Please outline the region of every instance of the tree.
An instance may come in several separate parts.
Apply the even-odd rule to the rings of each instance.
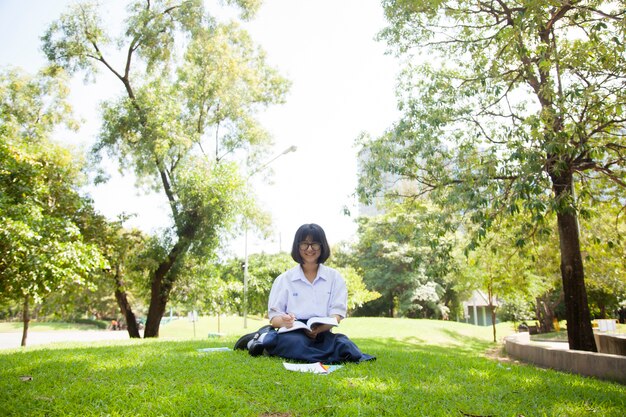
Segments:
[[[194,305],[206,311],[219,314],[224,313],[243,313],[243,260],[239,258],[230,258],[225,260],[209,259],[199,259],[194,262],[194,268],[185,272],[182,277],[185,278],[176,284],[174,297],[183,305]],[[272,254],[252,254],[249,258],[250,265],[248,283],[249,290],[248,309],[249,313],[264,316],[267,312],[268,299],[271,286],[276,277],[292,266],[293,262],[288,254],[284,253]]]
[[[348,292],[348,302],[347,306],[349,314],[358,308],[371,301],[378,299],[381,295],[376,291],[372,291],[368,289],[360,275],[355,268],[349,266],[345,267],[336,266],[336,268],[341,274],[345,281]]]
[[[254,46],[249,36],[234,23],[221,24],[206,13],[201,0],[174,1],[159,0],[155,1],[134,1],[129,4],[125,31],[117,42],[124,60],[120,70],[115,68],[113,42],[99,18],[97,7],[91,4],[79,4],[51,25],[43,37],[43,48],[49,60],[73,73],[82,70],[90,77],[97,77],[97,69],[104,69],[118,79],[124,95],[103,105],[103,126],[93,152],[99,155],[105,151],[117,158],[122,169],[132,169],[141,184],[162,191],[169,201],[172,223],[161,238],[162,256],[151,272],[150,286],[151,295],[144,337],[157,337],[160,322],[173,287],[189,253],[199,256],[210,255],[218,245],[220,234],[232,225],[238,210],[247,206],[244,185],[234,162],[240,151],[246,151],[252,164],[263,153],[258,151],[269,144],[269,136],[254,119],[255,113],[265,106],[282,101],[287,88],[287,82],[265,63],[264,53]],[[253,15],[260,2],[253,0],[228,1],[239,6],[244,18]]]
[[[129,283],[132,256],[133,253],[144,247],[145,238],[142,233],[136,230],[124,230],[121,225],[121,221],[110,221],[104,216],[96,212],[92,206],[86,206],[76,212],[77,225],[80,229],[83,242],[97,247],[106,263],[106,267],[90,273],[85,282],[68,285],[63,293],[57,293],[49,295],[39,310],[42,315],[57,317],[67,321],[79,319],[85,316],[100,318],[119,318],[120,311],[129,323],[128,330],[131,337],[139,337],[133,330],[134,317],[130,320],[125,310],[130,307],[130,303],[122,301],[131,287]]]
[[[543,333],[554,331],[554,322],[557,317],[557,312],[560,311],[562,317],[564,295],[561,274],[559,268],[559,260],[558,231],[554,221],[554,214],[550,214],[543,220],[553,227],[545,229],[532,238],[529,243],[522,246],[520,241],[517,246],[524,258],[524,266],[527,274],[531,277],[537,277],[529,282],[533,284],[526,294],[531,296],[534,305],[535,317],[539,324],[539,331]]]
[[[449,260],[449,252],[454,244],[446,232],[446,226],[437,213],[432,212],[426,205],[419,201],[409,201],[402,204],[390,203],[385,208],[385,213],[379,216],[358,218],[357,242],[354,246],[350,264],[362,277],[368,288],[379,293],[380,297],[365,305],[362,310],[370,314],[381,314],[394,317],[400,315],[430,317],[439,317],[447,313],[447,306],[443,305],[444,294],[447,290],[445,279],[454,266]]]
[[[93,271],[104,267],[105,263],[96,246],[84,242],[78,223],[78,213],[85,207],[89,207],[90,201],[80,196],[76,191],[82,182],[81,162],[66,149],[49,140],[53,130],[63,123],[73,127],[70,108],[66,102],[67,88],[61,73],[47,69],[36,77],[30,77],[13,69],[0,74],[0,250],[0,298],[22,302],[23,324],[22,346],[26,345],[32,302],[39,302],[52,292],[62,293],[75,285],[86,285],[88,275]]]
[[[515,229],[514,225],[520,222],[520,215],[501,219],[492,228],[498,231],[489,235],[480,246],[467,254],[466,262],[459,275],[460,279],[456,283],[460,291],[470,292],[475,289],[480,289],[484,291],[487,297],[493,332],[493,341],[497,342],[496,325],[496,315],[500,300],[506,304],[507,300],[534,299],[546,292],[551,283],[537,270],[532,253],[542,243],[530,245],[516,245]]]
[[[232,280],[222,274],[224,265],[213,260],[203,259],[196,259],[177,281],[172,293],[172,302],[188,312],[195,310],[218,315],[237,312],[240,302],[240,298],[234,295],[240,292],[239,279]]]
[[[547,226],[542,220],[548,212],[555,212],[559,238],[561,279],[563,286],[570,349],[596,351],[590,319],[578,225],[578,214],[582,208],[574,193],[600,192],[604,195],[624,196],[624,135],[626,124],[624,114],[626,70],[624,38],[623,7],[621,3],[597,1],[571,2],[541,2],[403,1],[387,0],[383,3],[389,26],[380,34],[399,55],[405,55],[410,62],[400,81],[400,108],[404,114],[399,122],[382,137],[364,145],[372,156],[360,184],[361,195],[369,198],[381,189],[380,174],[372,172],[377,168],[413,181],[445,207],[466,213],[478,226],[474,231],[475,242],[483,238],[496,217],[521,210],[530,213],[531,223],[520,225],[529,234]],[[610,187],[595,187],[603,178],[612,183]]]
[[[274,280],[281,274],[295,265],[289,253],[284,252],[273,254],[253,254],[249,256],[249,269],[247,299],[248,299],[248,311],[252,314],[257,314],[261,316],[266,316],[268,307],[269,294]],[[239,269],[237,276],[243,285],[243,277],[242,270]],[[237,265],[243,264],[243,260],[238,260]],[[242,286],[241,298],[243,301],[243,288]]]
[[[610,318],[619,308],[619,303],[626,299],[626,243],[623,238],[626,233],[626,223],[623,219],[623,213],[620,201],[597,201],[592,207],[581,222],[581,239],[584,257],[586,264],[586,277],[591,313],[597,318]]]
[[[136,282],[141,282],[145,271],[151,269],[145,266],[145,259],[154,260],[145,255],[150,252],[150,240],[140,231],[135,229],[131,230],[124,229],[122,225],[126,216],[122,216],[118,221],[109,221],[103,216],[88,212],[84,216],[83,235],[99,247],[108,264],[107,268],[102,270],[95,278],[98,282],[99,295],[107,291],[110,297],[112,295],[116,305],[125,321],[127,330],[131,338],[139,338],[138,318],[136,314],[137,305],[133,308],[132,299],[142,298],[141,285]],[[114,317],[118,317],[117,312]]]
[[[239,258],[231,258],[226,260],[216,260],[198,259],[191,263],[192,267],[186,269],[177,282],[172,292],[172,300],[183,306],[193,307],[208,312],[220,314],[225,313],[240,313],[244,310],[243,305],[243,260]],[[266,317],[267,313],[269,295],[273,283],[280,274],[295,266],[294,262],[289,253],[282,252],[273,254],[253,254],[249,257],[248,298],[248,311],[252,314]],[[352,310],[379,296],[376,292],[367,290],[361,278],[354,269],[348,266],[340,266],[330,262],[329,266],[336,267],[345,279],[348,292],[348,309]]]

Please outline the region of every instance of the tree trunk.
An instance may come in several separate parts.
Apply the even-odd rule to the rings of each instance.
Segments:
[[[27,337],[30,319],[29,306],[29,296],[25,296],[24,300],[23,309],[23,332],[21,342],[21,346],[25,348],[27,341]]]
[[[488,305],[491,316],[492,323],[493,337],[493,343],[497,342],[496,327],[496,307],[494,304],[494,300],[495,298],[493,294],[493,281],[491,278],[487,287]]]
[[[139,329],[138,329],[136,317],[128,300],[127,294],[124,289],[124,283],[121,277],[121,275],[119,264],[116,268],[115,281],[115,297],[121,312],[124,316],[127,324],[127,328],[130,338],[140,338]]]
[[[158,337],[159,333],[160,322],[165,310],[174,281],[169,276],[172,269],[176,261],[185,253],[189,246],[188,239],[180,238],[171,250],[166,259],[162,262],[154,273],[151,286],[151,293],[150,304],[144,334],[144,338],[153,337]]]
[[[541,297],[536,297],[536,313],[540,328],[540,333],[546,333],[550,332],[554,330],[555,308],[559,304],[563,297],[562,291],[559,299],[555,302],[549,302],[550,295],[548,292]]]
[[[492,303],[490,298],[490,303],[489,307],[490,307],[492,321],[493,337],[493,343],[497,342],[496,327],[496,308]]]
[[[567,330],[570,349],[597,352],[592,327],[584,279],[584,271],[580,245],[577,214],[573,209],[565,208],[557,211],[557,219],[560,243],[561,266],[560,266],[563,284],[564,298],[566,309]],[[572,198],[573,182],[573,174],[568,171],[557,175],[551,174],[555,196],[557,203]]]
[[[144,333],[144,338],[153,337],[158,337],[159,333],[160,322],[165,310],[172,284],[165,281],[165,276],[167,273],[160,272],[163,268],[158,268],[154,274],[151,286],[151,295],[150,302]]]

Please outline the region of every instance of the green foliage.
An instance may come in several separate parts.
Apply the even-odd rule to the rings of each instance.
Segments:
[[[238,308],[241,302],[241,286],[239,277],[234,278],[224,273],[224,266],[212,259],[194,258],[187,261],[188,267],[181,274],[172,291],[172,302],[180,310],[187,312],[195,310],[208,314],[227,314],[238,312]]]
[[[460,274],[460,279],[457,284],[460,291],[466,290],[481,289],[486,293],[503,300],[520,298],[531,300],[553,287],[556,270],[554,263],[546,262],[550,258],[546,252],[551,249],[554,253],[554,241],[543,236],[519,247],[515,242],[519,239],[516,232],[518,224],[524,221],[521,215],[513,217],[501,219],[493,227],[498,231],[488,236],[480,246],[468,254]]]
[[[252,314],[257,314],[263,316],[267,316],[269,294],[274,280],[282,273],[296,265],[289,254],[285,252],[275,254],[252,254],[249,256],[248,301],[248,311]],[[242,266],[242,261],[236,260],[235,262]],[[240,268],[241,276],[243,281],[243,270]]]
[[[82,183],[82,162],[67,150],[50,141],[49,137],[54,128],[63,123],[72,124],[68,107],[64,100],[67,90],[59,73],[45,72],[37,77],[29,77],[12,70],[0,74],[0,167],[0,281],[0,297],[16,301],[34,300],[39,301],[52,292],[66,292],[71,286],[87,286],[89,274],[107,265],[96,246],[86,242],[81,234],[81,213],[90,207],[91,202],[81,197],[76,190]]]
[[[380,293],[368,290],[357,270],[349,266],[347,267],[338,267],[337,269],[345,280],[348,291],[348,314],[367,303],[381,297]]]
[[[409,65],[401,78],[399,91],[404,117],[387,135],[370,142],[364,142],[372,157],[360,186],[361,194],[366,198],[381,189],[381,175],[369,175],[375,168],[418,182],[420,191],[430,191],[447,204],[457,204],[465,211],[471,210],[472,218],[479,226],[474,233],[480,240],[496,215],[523,209],[532,213],[533,224],[541,220],[547,210],[567,211],[576,202],[566,194],[552,200],[547,193],[552,187],[547,171],[556,177],[566,171],[575,172],[586,180],[584,187],[592,186],[602,175],[622,186],[624,160],[618,149],[623,146],[623,120],[620,116],[624,92],[614,89],[624,81],[623,55],[615,51],[615,33],[623,33],[616,4],[600,2],[607,9],[600,12],[593,7],[583,10],[567,5],[553,8],[525,6],[519,9],[505,2],[474,7],[473,3],[461,2],[454,6],[448,2],[406,2],[384,1],[385,11],[390,24],[380,35],[400,54],[404,54],[413,62],[419,62],[417,52],[428,53],[427,64]]]
[[[626,61],[624,46],[623,4],[601,1],[581,7],[570,3],[554,4],[509,2],[481,3],[466,1],[403,1],[385,0],[383,5],[389,25],[379,35],[407,64],[399,79],[399,107],[404,116],[387,132],[377,139],[361,138],[362,154],[367,156],[358,190],[363,200],[370,201],[386,189],[386,174],[392,175],[394,181],[407,180],[416,186],[412,195],[428,194],[443,210],[466,215],[470,250],[478,246],[500,218],[524,213],[524,221],[517,225],[520,233],[515,245],[521,248],[531,233],[550,228],[545,219],[551,213],[556,213],[559,234],[562,277],[572,341],[578,348],[592,350],[594,345],[585,293],[583,264],[576,227],[578,214],[590,209],[572,193],[576,189],[601,199],[604,195],[625,199],[626,160],[623,153],[626,122],[622,115],[625,101]],[[390,196],[406,195],[393,188]]]
[[[440,317],[447,314],[450,308],[445,305],[448,300],[446,277],[456,266],[450,261],[449,254],[454,242],[447,233],[448,224],[441,216],[420,201],[408,201],[403,204],[388,204],[385,214],[374,217],[363,217],[359,219],[358,240],[347,260],[356,271],[363,276],[363,280],[369,289],[378,292],[382,296],[363,308],[366,315],[401,315],[427,317]]]
[[[527,298],[519,295],[508,295],[504,303],[497,311],[497,316],[500,321],[509,321],[514,323],[529,322],[535,317],[535,313],[533,310],[534,306],[529,302]]]
[[[51,62],[71,72],[84,71],[88,77],[96,77],[98,68],[107,70],[119,79],[122,96],[103,103],[103,125],[93,153],[99,157],[105,152],[117,159],[122,170],[134,170],[139,185],[162,191],[170,204],[172,222],[155,246],[151,258],[155,263],[150,280],[151,298],[145,335],[157,337],[159,323],[174,284],[194,257],[211,257],[218,246],[219,238],[235,225],[234,219],[251,206],[236,164],[245,151],[254,165],[269,142],[269,136],[256,120],[256,113],[268,105],[282,102],[289,84],[266,63],[264,54],[235,23],[221,24],[212,19],[200,0],[182,1],[159,0],[152,2],[133,1],[129,4],[124,32],[114,45],[104,23],[99,20],[99,8],[84,3],[79,4],[52,24],[42,38],[44,51]],[[234,0],[227,2],[241,8],[243,18],[251,17],[261,3],[256,0]],[[121,52],[126,60],[121,68],[116,68],[111,58]],[[212,156],[204,149],[216,149]]]
[[[79,324],[83,324],[93,326],[101,330],[106,330],[109,324],[109,323],[104,321],[91,319],[77,319],[76,318],[75,323]]]
[[[174,302],[190,311],[192,306],[200,311],[213,314],[243,314],[243,260],[239,258],[233,258],[223,261],[202,259],[197,258],[192,267],[187,269],[176,284],[172,294]],[[267,302],[272,284],[276,277],[293,266],[293,261],[287,253],[267,254],[262,253],[249,255],[248,294],[248,313],[254,315],[265,316],[267,312]]]
[[[497,362],[484,356],[485,349],[493,346],[486,337],[474,333],[477,327],[458,323],[421,320],[349,319],[340,324],[363,350],[379,357],[373,362],[347,365],[326,376],[289,372],[283,368],[281,358],[251,357],[244,351],[201,353],[196,349],[233,345],[237,337],[199,341],[174,341],[138,340],[94,345],[90,347],[71,345],[25,351],[8,350],[0,353],[0,400],[7,415],[33,416],[42,414],[94,416],[103,414],[144,416],[163,415],[229,415],[244,416],[277,415],[338,416],[373,415],[413,416],[488,415],[539,417],[549,415],[583,415],[622,416],[626,397],[620,384],[512,363]],[[32,376],[32,381],[21,381],[19,376]],[[356,326],[366,332],[356,337]],[[346,327],[355,320],[355,331]]]
[[[189,225],[195,228],[195,240],[191,250],[195,256],[209,256],[219,245],[220,232],[231,227],[235,220],[239,205],[246,197],[245,191],[237,173],[237,166],[233,163],[221,163],[211,169],[206,161],[198,160],[190,165],[191,169],[181,173],[177,181],[179,200],[181,206],[180,217],[185,225]]]
[[[619,307],[619,303],[626,300],[626,242],[623,238],[626,234],[626,223],[623,218],[623,209],[621,203],[614,201],[598,202],[592,207],[586,219],[581,220],[581,243],[586,264],[586,283],[588,291],[589,302],[596,318],[603,318],[614,317],[614,313]]]
[[[198,33],[187,49],[184,62],[178,70],[178,77],[173,94],[177,93],[187,106],[185,117],[189,118],[186,122],[189,137],[201,136],[216,125],[226,130],[215,157],[220,158],[225,154],[246,144],[255,145],[267,143],[268,135],[253,118],[254,110],[264,105],[282,102],[289,84],[272,68],[266,65],[264,53],[256,48],[249,35],[234,23],[216,26]]]
[[[243,314],[243,287],[244,261],[239,258],[232,258],[225,261],[214,261],[197,258],[195,262],[189,262],[191,266],[182,273],[172,292],[172,302],[189,312],[192,308],[206,313],[217,314]],[[262,317],[267,316],[267,305],[272,284],[279,275],[296,265],[288,252],[273,254],[251,254],[248,260],[249,264],[248,273],[248,313]],[[329,262],[329,266],[336,267],[345,279],[348,290],[348,309],[352,310],[379,296],[376,292],[368,291],[361,278],[353,268],[338,266]]]
[[[72,73],[81,70],[96,70],[96,60],[102,58],[91,53],[92,44],[107,45],[112,42],[102,28],[101,18],[96,13],[96,3],[84,3],[73,7],[73,12],[77,18],[72,19],[70,14],[65,14],[52,24],[49,29],[42,37],[45,52],[50,62],[54,62]]]

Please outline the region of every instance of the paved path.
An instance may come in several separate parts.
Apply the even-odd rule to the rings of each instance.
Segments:
[[[31,331],[28,333],[27,348],[32,346],[66,342],[83,342],[87,343],[91,342],[111,340],[128,340],[129,336],[126,330],[115,331],[93,330],[57,330],[55,331]],[[21,332],[0,332],[0,349],[19,348],[22,334]],[[569,350],[568,342],[543,342],[537,341],[532,344],[551,348],[555,349]]]
[[[113,331],[96,330],[70,331],[58,330],[56,331],[29,331],[27,338],[27,348],[31,346],[63,342],[88,342],[111,340],[123,340],[130,339],[127,330]],[[0,333],[0,349],[19,348],[21,343],[22,331],[18,332],[8,332]]]

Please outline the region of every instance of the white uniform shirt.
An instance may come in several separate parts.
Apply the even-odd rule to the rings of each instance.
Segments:
[[[314,316],[326,317],[332,315],[346,316],[347,308],[347,290],[345,282],[339,272],[320,263],[317,276],[312,283],[307,280],[300,265],[289,270],[277,277],[272,286],[268,303],[268,313],[270,321],[275,316],[287,313],[293,313],[297,319],[304,320]]]

